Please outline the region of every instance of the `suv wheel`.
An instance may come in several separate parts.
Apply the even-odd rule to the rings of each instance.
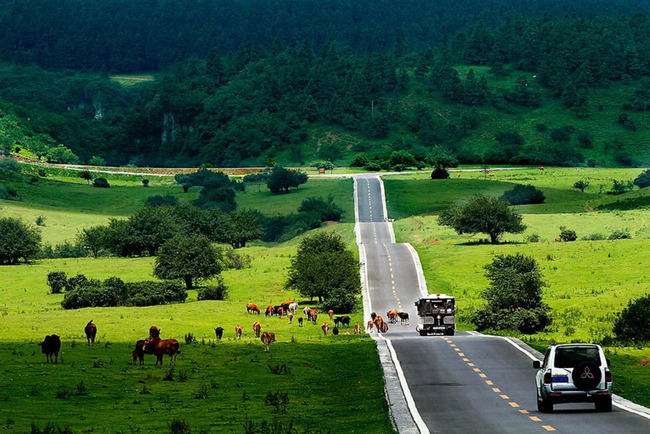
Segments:
[[[602,398],[595,401],[595,407],[596,411],[603,412],[611,412],[612,410],[612,400],[611,395],[610,397]]]
[[[554,406],[552,402],[549,401],[551,400],[538,399],[537,401],[537,405],[538,411],[545,413],[549,413],[553,412],[553,408]]]

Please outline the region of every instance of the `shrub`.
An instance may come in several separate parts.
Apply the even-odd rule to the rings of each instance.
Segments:
[[[67,276],[65,272],[59,271],[56,271],[48,273],[47,278],[47,283],[51,290],[51,294],[61,293],[65,287],[67,282]]]
[[[110,186],[109,182],[104,178],[95,178],[93,181],[93,185],[94,187],[103,188],[109,188]]]
[[[187,434],[191,433],[191,429],[189,423],[183,419],[173,419],[169,424],[169,430],[171,434]]]
[[[0,187],[0,199],[18,201],[22,200],[21,199],[19,195],[15,189],[10,187]]]
[[[582,193],[590,184],[589,181],[582,180],[578,180],[573,184],[573,188],[579,189]]]
[[[570,141],[570,134],[563,128],[556,128],[551,131],[551,139],[553,142],[557,142],[566,143]]]
[[[650,187],[650,169],[644,171],[640,174],[637,177],[632,183],[640,188],[643,188]]]
[[[145,201],[145,205],[150,207],[167,206],[174,206],[178,204],[178,200],[176,197],[169,195],[155,195],[153,196],[149,196]]]
[[[14,172],[12,173],[16,173],[20,172],[20,167],[19,165],[14,159],[10,158],[0,158],[0,174]]]
[[[315,212],[319,214],[321,221],[340,221],[344,210],[334,203],[333,196],[329,195],[326,201],[323,197],[311,197],[304,200],[298,209],[298,212]]]
[[[89,165],[94,166],[105,166],[106,164],[106,160],[105,162],[104,158],[96,156],[92,156],[88,162]]]
[[[46,173],[45,169],[38,169],[37,174],[38,172],[38,176],[42,177],[46,177],[47,175],[47,171]]]
[[[353,294],[349,294],[342,290],[337,290],[335,289],[327,299],[323,302],[322,306],[324,311],[332,310],[338,313],[348,313],[352,312],[355,308],[357,303],[357,299]]]
[[[650,294],[647,294],[637,299],[630,300],[627,306],[618,316],[614,323],[613,331],[617,338],[624,341],[641,342],[650,342],[650,323],[647,321],[650,316]]]
[[[222,261],[225,269],[241,269],[249,267],[251,263],[251,259],[249,255],[237,252],[233,249],[234,250],[228,250],[223,254]]]
[[[169,282],[141,281],[141,282],[126,283],[126,290],[127,298],[125,301],[126,304],[138,306],[146,306],[185,302],[187,295],[186,289],[180,284],[176,282]]]
[[[198,295],[198,300],[224,300],[227,298],[228,290],[224,283],[222,278],[218,276],[217,281],[217,285],[201,287],[197,289]]]
[[[364,166],[364,170],[369,171],[379,171],[381,170],[381,166],[380,163],[373,161],[370,162]]]
[[[505,192],[499,199],[505,200],[512,205],[537,204],[545,202],[545,196],[543,192],[532,185],[523,185],[519,184],[510,190]]]
[[[576,241],[578,237],[577,236],[576,232],[574,230],[568,229],[563,226],[560,227],[561,232],[559,236],[559,237],[562,241],[567,242]]]
[[[598,233],[594,233],[583,237],[583,240],[592,241],[596,241],[603,240],[607,237],[605,235]]]
[[[610,240],[626,239],[630,239],[632,238],[630,233],[626,230],[616,230],[611,233],[608,238]]]
[[[89,281],[85,275],[81,274],[77,274],[77,275],[70,278],[68,280],[65,285],[66,292],[67,291],[71,291],[75,289],[84,287],[88,285],[90,281]]]
[[[532,234],[527,237],[527,242],[532,243],[536,243],[541,241],[541,236],[540,238],[539,234],[534,233],[536,234]]]
[[[362,167],[366,166],[369,162],[369,160],[367,156],[363,154],[356,154],[350,164],[351,167]]]
[[[612,189],[607,193],[613,195],[618,195],[626,193],[632,190],[634,186],[634,184],[630,181],[625,182],[627,181],[612,180],[613,182]]]
[[[151,182],[147,179],[142,179],[142,181],[141,181],[144,187],[148,187],[149,186],[149,182]]]
[[[432,171],[431,176],[430,174],[431,179],[447,179],[450,177],[449,173],[446,169],[442,168],[437,168]]]
[[[53,246],[47,243],[42,247],[41,251],[38,255],[38,259],[72,258],[76,258],[87,257],[89,253],[82,245],[72,243],[66,240],[64,243]]]

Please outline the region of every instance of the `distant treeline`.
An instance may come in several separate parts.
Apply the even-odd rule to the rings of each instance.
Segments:
[[[509,17],[533,17],[543,15],[608,16],[647,12],[650,6],[647,0],[466,0],[397,0],[327,0],[276,1],[266,0],[100,0],[4,0],[0,9],[0,57],[5,60],[49,68],[89,69],[97,71],[132,72],[161,70],[194,55],[205,57],[210,49],[216,48],[225,53],[246,44],[269,47],[276,41],[288,44],[308,40],[318,49],[333,40],[358,52],[385,52],[404,49],[417,50],[436,45],[460,30],[481,20],[488,26],[500,25]]]

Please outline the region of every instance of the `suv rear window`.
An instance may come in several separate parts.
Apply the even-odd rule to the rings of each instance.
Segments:
[[[564,348],[557,348],[555,355],[555,367],[560,368],[574,368],[578,363],[585,362],[589,362],[600,366],[600,356],[598,347],[568,347]]]

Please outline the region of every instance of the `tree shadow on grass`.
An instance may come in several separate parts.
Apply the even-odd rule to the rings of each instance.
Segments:
[[[461,246],[489,246],[510,245],[524,245],[528,243],[521,241],[504,241],[496,243],[492,243],[486,239],[481,239],[477,240],[472,240],[456,244],[456,245]]]

